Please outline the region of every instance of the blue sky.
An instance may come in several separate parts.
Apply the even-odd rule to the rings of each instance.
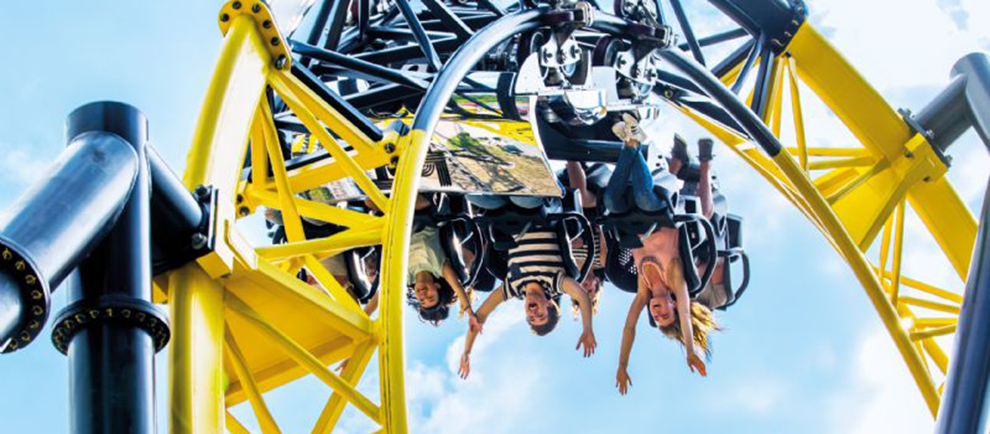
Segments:
[[[716,164],[733,211],[747,217],[747,246],[753,260],[754,282],[743,301],[719,318],[728,330],[715,336],[715,354],[706,379],[689,374],[679,348],[642,326],[629,370],[635,384],[630,395],[621,398],[613,388],[620,332],[630,297],[607,288],[595,326],[600,349],[592,359],[582,359],[573,349],[581,327],[567,315],[551,337],[535,338],[523,323],[519,303],[510,303],[493,316],[473,355],[471,379],[462,382],[455,375],[465,324],[452,320],[436,330],[409,317],[407,338],[409,410],[415,433],[506,433],[638,431],[851,433],[855,432],[930,432],[932,423],[913,383],[862,290],[842,262],[810,224],[724,148]],[[181,172],[196,116],[221,42],[215,19],[221,2],[101,2],[14,2],[0,16],[0,35],[10,43],[0,81],[0,206],[4,209],[39,176],[64,147],[63,122],[70,110],[89,101],[108,99],[128,102],[142,109],[150,119],[152,141],[175,170]],[[974,24],[990,16],[990,6],[983,0],[829,1],[810,2],[812,21],[895,107],[920,108],[944,85],[953,62],[967,52],[990,49],[990,31]],[[14,354],[0,357],[0,415],[12,432],[66,432],[68,424],[67,361],[45,341]],[[310,377],[267,395],[284,433],[308,432],[330,390]],[[981,200],[989,160],[971,132],[951,150],[956,162],[949,175],[972,209]],[[913,236],[904,260],[911,272],[956,290],[962,287],[929,241]],[[828,111],[811,103],[806,109],[810,141],[823,146],[849,144],[850,136]],[[348,408],[339,427],[347,433],[370,432],[373,427],[360,413]],[[695,139],[700,133],[672,115],[653,129],[660,136],[676,129]],[[158,418],[164,430],[166,360],[158,356]],[[250,409],[244,404],[233,411],[247,426],[255,426]],[[368,374],[359,387],[377,389],[377,376]],[[908,235],[923,233],[915,218],[908,221]],[[64,305],[64,290],[55,295],[55,310]],[[688,12],[707,18],[706,7]]]

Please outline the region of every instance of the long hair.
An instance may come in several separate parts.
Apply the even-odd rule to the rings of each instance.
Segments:
[[[439,287],[437,293],[438,303],[432,307],[428,308],[423,308],[415,293],[413,285],[407,287],[407,304],[417,310],[421,319],[422,320],[435,326],[439,326],[440,323],[449,317],[449,305],[456,301],[456,295],[453,289],[445,279],[434,276],[434,281]]]
[[[694,345],[702,350],[705,356],[706,361],[710,361],[712,354],[712,347],[709,335],[713,332],[722,330],[711,310],[698,302],[690,301],[691,317],[691,322],[693,334]],[[674,322],[669,326],[660,326],[659,328],[662,334],[671,339],[678,341],[682,346],[686,346],[679,316],[678,310],[674,309]],[[652,317],[652,315],[648,315],[651,325],[657,326]]]

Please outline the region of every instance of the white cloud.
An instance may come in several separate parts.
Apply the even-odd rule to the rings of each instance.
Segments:
[[[832,404],[834,432],[845,434],[873,434],[883,432],[898,432],[923,433],[932,431],[934,422],[916,385],[888,334],[885,330],[875,329],[861,339],[850,372],[852,388],[834,397]]]
[[[0,144],[0,149],[4,149],[4,152],[0,153],[0,179],[4,179],[5,183],[24,186],[29,185],[37,178],[45,173],[53,162],[30,152],[30,146],[24,145],[14,145]]]

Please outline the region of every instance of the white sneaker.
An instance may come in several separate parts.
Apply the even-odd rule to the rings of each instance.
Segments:
[[[625,142],[630,138],[629,130],[625,122],[620,121],[616,123],[611,127],[613,132],[619,140]]]
[[[635,117],[625,112],[622,116],[627,130],[627,135],[629,139],[632,139],[642,143],[646,141],[646,135],[639,126],[638,122]]]

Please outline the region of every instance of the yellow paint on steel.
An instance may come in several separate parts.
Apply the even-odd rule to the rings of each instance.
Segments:
[[[346,230],[325,238],[269,246],[256,249],[258,255],[271,260],[277,260],[321,253],[331,256],[344,251],[359,247],[377,245],[382,243],[382,228],[377,225],[365,228],[354,228]]]
[[[811,208],[820,218],[835,246],[845,259],[864,288],[906,363],[933,416],[937,414],[939,403],[939,397],[921,359],[921,355],[917,351],[909,337],[902,327],[896,310],[886,297],[880,283],[863,253],[844,228],[842,222],[815,188],[813,184],[789,153],[781,152],[773,160],[796,188],[808,201]]]
[[[246,429],[229,411],[225,411],[224,414],[226,425],[226,429],[232,434],[251,434],[249,430]]]
[[[393,187],[392,206],[386,227],[392,229],[385,233],[383,247],[381,291],[378,315],[380,344],[379,353],[380,385],[383,396],[381,403],[383,431],[390,434],[399,434],[408,432],[404,379],[405,363],[403,349],[404,316],[402,311],[405,297],[407,254],[421,172],[431,138],[423,130],[411,130],[402,140],[404,149],[398,165]]]
[[[293,200],[295,193],[289,187],[287,173],[281,149],[277,135],[278,133],[273,124],[272,115],[267,100],[263,100],[256,113],[255,123],[259,125],[269,159],[277,189],[277,196],[283,224],[288,242],[292,243],[305,241],[306,237],[302,226],[302,222]],[[262,168],[258,170],[267,170]]]
[[[229,293],[225,301],[229,311],[245,320],[269,339],[275,343],[289,356],[311,373],[349,401],[360,411],[377,423],[379,419],[379,407],[336,374],[323,365],[321,361],[292,339],[286,335],[242,301]]]
[[[365,172],[366,168],[362,168],[333,138],[324,128],[318,119],[310,110],[300,98],[298,94],[298,86],[293,85],[294,76],[281,73],[276,73],[271,75],[270,83],[309,131],[319,139],[322,145],[333,157],[336,162],[343,165],[344,170],[350,175],[353,180],[376,206],[380,209],[387,212],[387,199],[384,195]]]
[[[788,55],[786,66],[790,88],[791,104],[793,116],[800,165],[806,172],[808,169],[808,148],[806,140],[805,128],[798,81],[796,72],[797,66],[795,59]],[[776,137],[781,137],[778,132]]]
[[[942,303],[915,297],[908,297],[899,297],[898,301],[904,304],[942,312],[950,313],[958,315],[961,309],[959,305]]]
[[[376,217],[363,213],[340,207],[301,198],[297,196],[291,198],[299,215],[324,222],[350,227],[369,224],[381,217]],[[261,205],[278,209],[280,203],[278,193],[268,190],[255,189],[251,187],[246,190],[246,194],[255,199]]]
[[[369,341],[354,352],[352,357],[347,361],[347,365],[341,374],[341,378],[352,386],[356,387],[357,383],[369,362],[373,354],[376,347],[375,342]],[[327,434],[332,431],[340,417],[344,409],[346,402],[341,395],[337,393],[333,393],[327,402],[316,423],[312,432],[314,434]]]
[[[202,433],[210,434],[223,432],[224,405],[222,349],[224,332],[224,290],[220,283],[209,276],[195,264],[189,264],[171,274],[169,281],[169,303],[172,338],[169,349],[169,432],[173,434]]]
[[[252,373],[235,339],[227,328],[225,331],[225,355],[239,381],[243,386],[246,394],[263,433],[266,434],[275,434],[281,432],[277,425],[262,396],[258,388]]]
[[[338,303],[356,313],[366,315],[362,309],[340,284],[334,276],[312,255],[308,255],[304,257],[304,265],[333,298]]]
[[[892,272],[893,276],[890,282],[891,303],[896,306],[898,303],[901,281],[901,270],[903,253],[904,233],[904,221],[906,213],[906,205],[903,199],[897,207],[894,237],[894,242]]]

